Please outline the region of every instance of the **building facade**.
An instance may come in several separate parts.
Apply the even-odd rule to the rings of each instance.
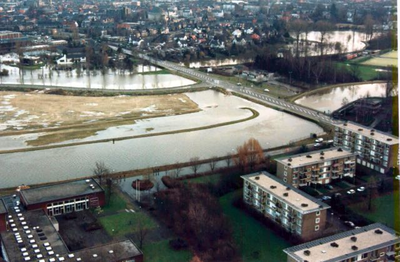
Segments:
[[[67,213],[76,212],[105,205],[105,195],[104,191],[98,183],[93,179],[88,179],[86,180],[81,180],[46,186],[35,188],[24,189],[20,191],[20,196],[21,202],[27,210],[43,209],[49,216],[55,216]]]
[[[310,152],[277,159],[277,176],[285,182],[295,187],[304,186],[308,186],[318,184],[328,184],[334,180],[343,178],[344,177],[355,177],[355,168],[356,158],[355,154],[341,148],[330,148],[323,150]]]
[[[399,261],[400,257],[400,239],[394,230],[387,227],[381,224],[377,223],[368,226],[341,233],[328,237],[285,249],[284,251],[287,255],[287,262],[294,262],[317,261],[322,262],[358,262],[377,261],[382,262]]]
[[[327,215],[327,209],[331,208],[324,203],[285,183],[276,177],[266,172],[261,172],[242,176],[244,183],[243,196],[244,202],[258,211],[290,233],[305,240],[313,239],[320,236],[326,225]]]
[[[6,231],[7,227],[7,223],[6,220],[8,213],[7,209],[2,199],[0,199],[0,232]]]
[[[340,147],[355,153],[357,156],[357,164],[361,165],[381,173],[385,173],[389,171],[390,168],[397,164],[398,152],[398,137],[385,133],[351,122],[335,125],[334,145]]]

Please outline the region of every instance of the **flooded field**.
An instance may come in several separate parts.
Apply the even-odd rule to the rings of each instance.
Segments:
[[[97,70],[93,70],[88,73],[84,70],[80,71],[76,69],[71,71],[63,70],[50,70],[47,66],[41,69],[31,70],[21,70],[16,67],[2,65],[1,70],[6,68],[9,72],[9,76],[1,77],[1,83],[6,84],[17,84],[38,85],[82,88],[105,89],[128,90],[166,88],[171,88],[185,86],[195,84],[195,82],[180,76],[171,74],[158,74],[159,69],[153,66],[147,66],[139,65],[133,72],[123,71],[125,72],[107,70],[105,74]]]
[[[337,87],[320,91],[309,95],[306,95],[296,100],[295,103],[311,108],[318,110],[322,112],[330,113],[343,106],[345,101],[351,102],[363,97],[370,96],[382,96],[385,94],[386,84],[384,83],[375,83],[371,84],[366,84],[345,86]]]
[[[245,122],[203,130],[119,141],[93,144],[19,153],[5,154],[0,155],[0,188],[15,186],[22,183],[31,184],[62,180],[92,175],[93,167],[97,161],[102,161],[114,171],[123,171],[188,161],[193,157],[199,157],[203,159],[235,152],[237,147],[252,137],[258,139],[263,148],[270,148],[287,144],[292,140],[308,136],[312,133],[322,132],[321,128],[315,124],[285,113],[268,108],[234,96],[226,96],[213,90],[185,94],[193,101],[200,106],[201,112],[185,115],[141,120],[134,124],[110,128],[84,139],[97,139],[101,137],[116,137],[128,134],[139,134],[147,132],[159,132],[163,130],[175,130],[187,127],[201,126],[240,119],[250,116],[251,112],[241,109],[245,107],[251,108],[261,113],[258,117]],[[14,146],[24,144],[24,138],[13,138],[9,137],[0,139],[1,145]],[[14,139],[15,143],[9,141]]]

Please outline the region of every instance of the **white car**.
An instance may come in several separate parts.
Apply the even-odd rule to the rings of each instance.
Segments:
[[[318,147],[322,145],[320,143],[316,143],[315,142],[314,147]]]
[[[316,143],[320,143],[324,141],[324,139],[323,138],[319,138],[315,140]]]
[[[357,191],[362,192],[365,190],[365,187],[361,187],[357,188]]]
[[[400,180],[400,175],[398,175],[394,178],[397,180]]]
[[[347,194],[351,195],[349,194],[355,194],[356,193],[354,189],[349,189],[351,190],[347,191]]]
[[[267,89],[264,89],[265,92],[269,92],[271,90]]]
[[[352,222],[350,221],[346,221],[343,223],[349,226],[354,228],[355,226],[356,225]]]

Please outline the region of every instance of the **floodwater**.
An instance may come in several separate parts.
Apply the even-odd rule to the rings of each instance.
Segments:
[[[324,54],[328,54],[345,53],[358,51],[362,50],[367,46],[364,42],[366,39],[366,35],[362,32],[348,30],[346,31],[332,31],[328,33],[325,37],[324,43],[326,47],[324,49]],[[307,37],[308,41],[320,42],[321,37],[321,33],[317,31],[310,31]],[[319,55],[320,53],[319,45],[310,43],[308,49],[309,55]],[[306,36],[304,33],[300,35],[300,42],[305,41]],[[304,52],[306,47],[305,44],[300,43],[300,50]],[[341,50],[335,49],[335,45],[338,41],[341,45]],[[295,47],[292,48],[295,50]],[[294,37],[294,35],[291,36]]]
[[[153,66],[138,65],[136,69],[132,72],[125,71],[123,72],[119,71],[107,70],[105,74],[97,70],[91,70],[88,75],[85,69],[80,71],[76,69],[71,71],[63,70],[51,70],[47,67],[35,70],[21,70],[16,67],[2,65],[0,70],[5,69],[9,70],[9,76],[1,78],[1,83],[6,84],[15,84],[38,85],[53,86],[82,88],[105,89],[130,90],[144,89],[171,88],[195,84],[195,82],[180,76],[169,74],[139,74],[161,70]]]
[[[254,60],[250,59],[236,59],[228,58],[226,59],[218,59],[208,60],[197,62],[184,63],[180,63],[181,66],[186,66],[190,68],[212,67],[219,67],[221,66],[236,65],[251,62]]]
[[[318,110],[322,112],[331,113],[344,105],[343,101],[351,102],[363,97],[369,96],[373,97],[374,96],[382,97],[385,93],[386,83],[375,83],[371,84],[353,85],[348,86],[338,87],[325,90],[309,95],[304,96],[299,99],[295,101],[295,103],[311,108]]]
[[[146,120],[130,127],[140,133],[147,127],[153,127],[155,132],[172,129],[180,129],[190,126],[202,126],[214,123],[230,121],[246,118],[252,114],[248,111],[240,108],[249,107],[257,110],[260,114],[257,118],[236,124],[198,131],[118,141],[114,144],[110,142],[18,153],[0,155],[0,188],[16,186],[20,184],[34,184],[90,176],[97,161],[103,161],[112,171],[122,171],[189,161],[193,157],[198,157],[202,159],[234,153],[237,147],[252,137],[258,140],[263,148],[270,148],[288,144],[293,140],[310,136],[310,133],[319,133],[323,130],[315,124],[283,112],[268,108],[234,96],[226,96],[218,92],[208,91],[190,93],[186,94],[202,108],[202,112],[187,115],[166,117]],[[118,136],[125,133],[112,129],[104,132]],[[100,132],[94,136],[103,137],[104,133]],[[125,127],[121,128],[125,130],[130,130]],[[171,126],[164,127],[167,123]]]

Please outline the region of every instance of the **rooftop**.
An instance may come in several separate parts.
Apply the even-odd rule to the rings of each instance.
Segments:
[[[81,180],[40,187],[36,188],[25,189],[20,191],[21,196],[25,201],[27,205],[54,201],[57,200],[72,198],[86,195],[94,193],[102,192],[103,190],[97,183],[94,179],[89,179],[85,180]],[[93,184],[93,189],[89,186]]]
[[[341,233],[328,237],[320,239],[285,249],[284,252],[286,253],[297,261],[322,261],[326,262],[346,260],[355,256],[397,243],[400,243],[400,238],[397,236],[395,231],[379,223],[376,223],[368,226]]]
[[[242,178],[256,184],[260,187],[269,192],[279,199],[293,207],[295,209],[304,213],[308,213],[323,209],[327,209],[331,207],[330,206],[305,193],[298,189],[293,187],[289,184],[285,183],[278,178],[266,172],[260,172],[242,176]]]
[[[348,122],[340,124],[336,124],[335,126],[351,131],[364,136],[371,139],[374,139],[385,144],[391,145],[395,145],[399,143],[398,137],[392,135],[366,126],[364,126],[354,122],[348,121]]]
[[[44,257],[50,257],[49,252],[55,252],[52,254],[64,254],[68,253],[68,250],[49,218],[43,210],[37,210],[26,212],[18,211],[20,212],[13,211],[7,218],[10,224],[11,228],[15,228],[10,231],[4,232],[0,235],[3,242],[10,261],[16,262],[25,261],[24,258],[29,256],[34,261],[40,253]]]
[[[315,151],[294,155],[289,157],[285,157],[277,159],[276,161],[285,165],[289,165],[292,168],[294,168],[313,164],[331,160],[339,159],[347,157],[354,156],[354,154],[349,151],[343,149],[337,148],[327,148],[329,149]]]

